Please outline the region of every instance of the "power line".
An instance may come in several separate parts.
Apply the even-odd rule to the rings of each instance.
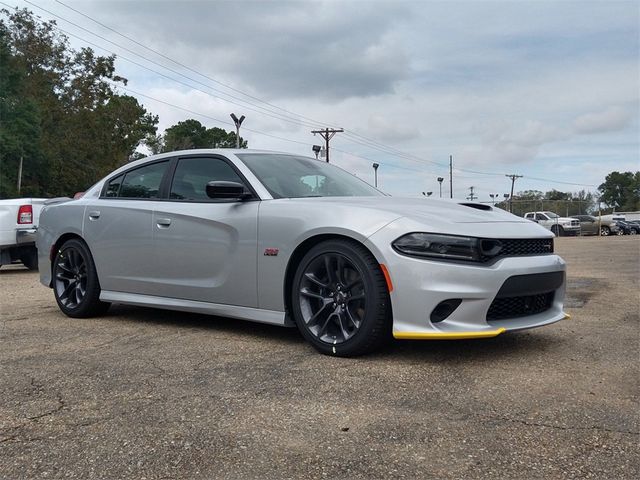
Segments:
[[[115,42],[53,12],[35,4],[28,0],[23,0],[24,2],[37,8],[65,22],[142,59],[152,64],[160,67],[220,94],[233,99],[231,100],[210,93],[161,73],[104,47],[98,45],[56,26],[53,27],[64,33],[119,57],[142,68],[146,69],[163,77],[194,89],[213,97],[258,113],[283,121],[297,125],[309,127],[316,127],[318,123],[313,123],[292,119],[280,113],[271,111],[269,109],[214,88],[209,85],[149,58],[127,47]],[[247,104],[264,111],[256,110],[244,104]]]
[[[294,116],[308,120],[313,123],[318,124],[325,124],[328,122],[321,122],[288,110],[259,98],[219,81],[176,60],[158,51],[143,44],[131,37],[124,34],[84,13],[70,6],[59,0],[56,0],[56,2],[101,26],[134,43],[153,53],[174,63],[215,83],[228,89],[241,94],[247,97]]]
[[[234,126],[231,122],[213,117],[209,115],[176,105],[171,103],[142,93],[112,82],[109,82],[115,87],[127,91],[131,93],[191,114],[217,122],[224,125]],[[290,139],[291,138],[282,137],[246,127],[243,127],[244,130],[260,135],[292,143],[308,146],[308,142],[304,142]],[[372,162],[371,159],[357,154],[331,147],[336,151],[364,160],[368,162]],[[389,168],[393,168],[412,171],[421,173],[425,173],[421,170],[412,169],[395,165],[377,162]]]
[[[293,116],[295,120],[287,117],[283,114],[214,88],[209,85],[168,67],[98,34],[44,8],[39,6],[28,0],[22,1],[41,10],[136,56],[220,94],[244,103],[237,103],[231,100],[217,96],[157,71],[62,29],[56,26],[53,27],[64,33],[119,57],[131,63],[170,80],[213,97],[275,119],[301,126],[313,126],[324,123],[288,110],[266,101],[219,81],[180,62],[128,36],[59,0],[56,2],[106,29],[179,66],[223,87]],[[426,163],[447,167],[445,163],[433,161],[409,154],[350,130],[344,130],[345,136],[362,146],[388,154],[392,154],[403,159],[424,165]],[[596,185],[576,183],[536,177],[525,177],[534,180],[575,186],[596,187]],[[464,168],[457,168],[456,170],[477,175],[503,175],[503,173],[481,171]],[[304,143],[260,132],[255,132],[276,138],[302,144]],[[3,2],[0,3],[9,8],[15,8]],[[250,105],[261,110],[256,110],[244,104]],[[353,154],[350,154],[359,158],[367,158]]]

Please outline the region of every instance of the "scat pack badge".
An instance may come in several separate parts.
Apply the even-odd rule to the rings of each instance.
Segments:
[[[279,252],[279,249],[277,248],[266,248],[264,251],[264,256],[277,256]]]

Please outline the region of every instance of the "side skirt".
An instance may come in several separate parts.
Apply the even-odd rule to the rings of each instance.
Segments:
[[[147,295],[135,294],[103,290],[100,295],[100,300],[107,302],[180,311],[190,312],[234,318],[275,325],[284,326],[291,326],[290,322],[285,322],[285,312],[281,312],[247,307],[212,303]]]

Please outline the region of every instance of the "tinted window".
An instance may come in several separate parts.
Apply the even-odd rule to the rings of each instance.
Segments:
[[[251,170],[271,194],[275,198],[285,198],[337,196],[379,196],[383,194],[363,181],[341,169],[325,162],[291,155],[271,154],[243,154],[236,154]]]
[[[124,179],[120,188],[120,192],[118,196],[121,198],[157,198],[159,195],[160,185],[164,174],[168,165],[168,161],[164,161],[141,167],[130,171],[125,174]]]
[[[536,214],[536,220],[547,220],[547,217],[541,214]]]
[[[244,184],[244,182],[230,165],[221,159],[202,157],[204,158],[188,158],[180,159],[177,166],[173,180],[170,193],[170,198],[180,200],[210,200],[206,193],[206,186],[208,182],[215,181],[229,181]]]
[[[105,196],[110,198],[117,197],[121,186],[124,175],[120,175],[110,181],[105,192]]]

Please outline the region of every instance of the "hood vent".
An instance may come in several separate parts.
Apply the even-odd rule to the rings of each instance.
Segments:
[[[492,207],[488,205],[481,204],[475,203],[459,203],[459,205],[465,206],[476,209],[484,211],[491,211]]]

